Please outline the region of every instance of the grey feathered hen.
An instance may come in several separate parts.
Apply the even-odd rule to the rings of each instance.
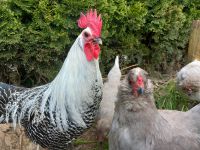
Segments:
[[[147,77],[147,73],[140,68],[136,68],[131,70],[121,84],[119,88],[118,97],[115,107],[115,111],[112,124],[111,130],[109,134],[109,149],[112,150],[200,150],[200,135],[198,134],[176,125],[162,116],[157,109],[154,102],[153,92],[153,88],[151,82]]]
[[[104,83],[103,90],[103,97],[101,102],[97,120],[97,124],[96,128],[97,132],[97,138],[98,142],[102,143],[105,139],[107,136],[110,129],[113,117],[115,104],[116,98],[117,100],[118,87],[120,83],[121,73],[119,66],[119,60],[118,55],[115,60],[115,64],[114,65],[110,71],[108,75],[108,81]]]
[[[190,99],[200,101],[200,61],[196,60],[194,60],[194,61],[190,63],[185,66],[177,73],[177,77],[176,79],[177,83],[177,87],[179,88],[188,95]]]

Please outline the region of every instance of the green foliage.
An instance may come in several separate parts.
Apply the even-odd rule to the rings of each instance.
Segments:
[[[82,138],[80,138],[76,139],[73,143],[73,144],[76,148],[76,146],[84,145],[88,145],[89,149],[88,147],[87,150],[101,150],[100,142],[99,144],[98,141],[94,140],[96,141],[89,141]],[[105,140],[102,144],[103,150],[109,150],[108,140]],[[92,143],[92,147],[91,145]]]
[[[122,67],[129,64],[137,63],[141,65],[150,64],[156,69],[167,70],[169,65],[173,66],[182,59],[188,42],[188,36],[192,19],[200,18],[200,2],[193,0],[192,1],[186,0],[101,0],[97,1],[87,0],[76,1],[72,0],[57,0],[53,1],[49,0],[2,0],[0,3],[0,56],[1,60],[0,65],[2,71],[0,74],[0,79],[9,82],[13,82],[29,86],[45,83],[54,78],[74,41],[81,31],[77,26],[76,20],[78,19],[81,11],[85,12],[91,8],[96,8],[102,14],[103,22],[103,31],[102,33],[103,43],[100,61],[101,69],[103,74],[107,73],[114,61],[115,55],[126,55],[127,59],[122,62]],[[17,74],[17,78],[11,80],[7,73]],[[16,66],[14,70],[10,66]]]
[[[169,80],[169,81],[166,85],[162,86],[154,92],[155,99],[156,103],[158,109],[164,109],[175,110],[186,111],[194,105],[193,101],[189,100],[187,96],[176,88],[175,82],[173,80]]]
[[[162,69],[166,70],[168,65],[174,66],[172,65],[174,65],[182,59],[182,55],[184,54],[184,49],[187,43],[189,30],[190,29],[191,19],[186,17],[188,16],[183,11],[184,7],[183,5],[173,4],[175,2],[171,0],[172,1],[160,1],[160,3],[156,3],[150,12],[148,19],[149,20],[146,27],[146,33],[148,33],[151,35],[149,39],[145,39],[151,43],[149,46],[152,51],[150,55],[152,59],[151,58],[151,63],[155,64],[155,67],[159,69],[162,67]],[[160,62],[159,64],[156,62]]]

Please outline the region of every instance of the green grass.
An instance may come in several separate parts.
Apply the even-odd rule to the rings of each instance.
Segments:
[[[88,141],[82,138],[79,138],[74,141],[74,146],[78,146],[79,144],[79,146],[84,144],[85,145],[93,144],[96,145],[92,148],[88,148],[87,150],[100,150],[98,144],[98,143],[94,138],[94,141]],[[103,144],[103,150],[109,150],[108,147],[108,141],[105,141]]]
[[[193,106],[194,106],[195,102],[188,99],[188,97],[183,93],[177,89],[175,84],[174,80],[171,80],[164,85],[165,86],[160,86],[159,89],[155,90],[154,94],[155,102],[156,100],[156,105],[158,109],[166,109],[175,110],[186,111]]]
[[[91,144],[96,143],[97,145],[97,141],[88,141],[81,138],[77,139],[74,143],[74,145],[78,145],[87,144]]]

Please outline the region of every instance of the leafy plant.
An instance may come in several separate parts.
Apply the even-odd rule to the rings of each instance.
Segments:
[[[158,109],[166,109],[175,110],[186,111],[192,107],[193,105],[194,107],[195,102],[188,100],[188,97],[183,93],[177,89],[175,84],[174,80],[169,80],[166,85],[162,86],[154,92],[155,99],[156,103]]]
[[[8,0],[4,1],[0,1],[0,56],[1,60],[0,65],[2,71],[0,74],[0,80],[2,81],[30,86],[41,84],[48,82],[54,78],[60,68],[66,56],[68,51],[75,39],[80,33],[81,29],[78,28],[76,22],[81,11],[85,12],[91,8],[95,8],[102,14],[103,22],[103,29],[102,33],[103,45],[101,48],[100,65],[102,74],[106,74],[110,69],[116,55],[124,56],[126,59],[121,63],[121,67],[131,64],[147,65],[157,70],[162,71],[168,70],[170,66],[175,67],[181,61],[185,54],[185,49],[187,48],[188,38],[191,23],[193,19],[198,19],[200,16],[199,10],[200,6],[199,2],[194,0],[190,1],[186,0],[103,0],[96,1],[88,0],[77,1],[67,0],[58,0],[54,1],[48,0]],[[15,65],[15,70],[9,68]],[[10,74],[12,76],[17,78],[10,78]]]

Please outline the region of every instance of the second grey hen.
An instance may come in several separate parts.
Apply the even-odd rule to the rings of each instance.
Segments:
[[[186,65],[177,73],[177,77],[176,79],[177,83],[177,87],[183,91],[184,93],[188,95],[191,100],[195,100],[200,101],[200,61],[196,60],[195,60],[190,63]]]
[[[115,102],[117,99],[118,88],[120,83],[121,73],[119,66],[119,60],[118,55],[115,60],[115,64],[114,65],[108,74],[108,81],[104,83],[103,90],[103,95],[98,114],[97,121],[97,127],[96,125],[97,131],[97,139],[98,141],[101,145],[102,147],[102,142],[106,139],[110,129],[113,117],[114,112]]]

